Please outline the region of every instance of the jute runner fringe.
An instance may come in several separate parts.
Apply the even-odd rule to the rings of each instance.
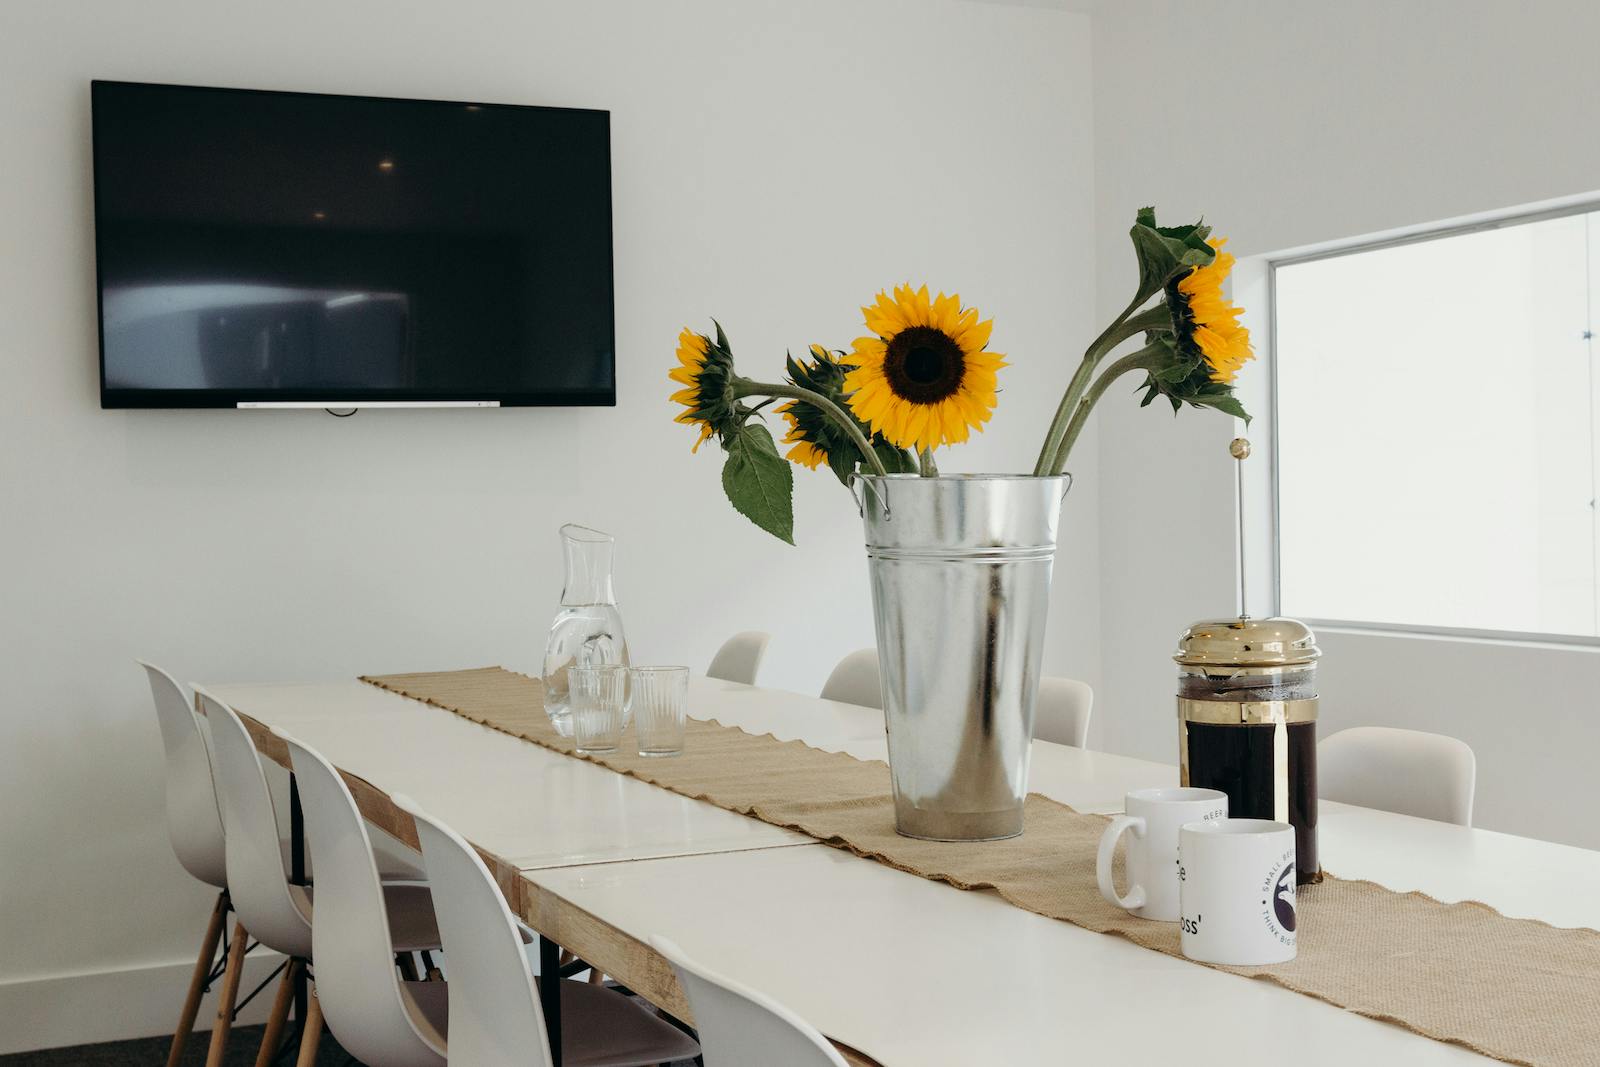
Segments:
[[[1511,1063],[1558,1067],[1600,1064],[1600,933],[1505,916],[1482,903],[1443,903],[1420,893],[1396,893],[1377,884],[1328,876],[1320,885],[1302,887],[1298,902],[1299,958],[1285,965],[1218,968],[1270,981],[1301,994]],[[684,755],[669,759],[644,759],[630,752],[581,757],[680,794],[794,830],[892,867],[964,889],[990,889],[1018,907],[1175,956],[1181,955],[1178,926],[1138,919],[1102,901],[1093,869],[1098,839],[1106,822],[1034,793],[1027,798],[1024,835],[1008,841],[952,844],[912,840],[895,834],[887,766],[709,722],[690,720]],[[541,682],[500,668],[368,677],[362,680],[442,709],[576,758],[571,741],[558,735],[544,714]]]

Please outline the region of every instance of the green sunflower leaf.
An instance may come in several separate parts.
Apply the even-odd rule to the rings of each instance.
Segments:
[[[734,508],[759,527],[789,544],[793,545],[793,476],[790,464],[780,456],[771,434],[765,427],[746,423],[726,443],[727,458],[721,475],[724,490]]]
[[[847,489],[851,486],[852,477],[856,473],[860,460],[859,454],[854,446],[847,443],[828,450],[826,454],[826,460],[829,468]]]
[[[1251,422],[1251,418],[1235,395],[1229,394],[1205,395],[1190,398],[1188,402],[1199,407],[1210,407],[1242,420],[1247,425]]]
[[[1168,281],[1181,267],[1178,257],[1168,240],[1162,237],[1151,227],[1136,225],[1128,232],[1134,247],[1139,270],[1138,299],[1142,301],[1160,291]]]
[[[1216,254],[1206,242],[1211,227],[1200,224],[1171,227],[1157,227],[1153,208],[1146,207],[1139,210],[1129,236],[1134,246],[1140,273],[1138,299],[1142,301],[1160,291],[1175,275],[1188,268],[1209,264]]]
[[[1194,368],[1192,364],[1185,362],[1177,362],[1152,372],[1152,377],[1158,381],[1167,384],[1175,384],[1183,382],[1190,374]]]
[[[917,461],[904,450],[894,446],[880,435],[873,440],[873,449],[888,474],[914,474],[918,472]]]

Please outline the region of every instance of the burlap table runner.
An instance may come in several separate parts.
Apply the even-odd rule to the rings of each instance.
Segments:
[[[1217,968],[1266,980],[1353,1011],[1514,1064],[1600,1065],[1600,932],[1558,928],[1533,920],[1508,918],[1482,903],[1446,904],[1424,895],[1328,876],[1321,885],[1301,887],[1298,902],[1299,957],[1286,965]],[[1105,817],[1080,813],[1036,793],[1027,797],[1024,835],[1007,841],[953,844],[913,840],[895,834],[887,766],[691,718],[684,755],[670,759],[647,759],[626,751],[584,758],[675,792],[791,829],[898,869],[966,889],[991,889],[1013,905],[1175,956],[1181,955],[1177,925],[1139,920],[1103,901],[1096,887],[1094,860]],[[544,713],[540,681],[498,668],[367,677],[365,681],[574,757],[572,742],[556,733]]]

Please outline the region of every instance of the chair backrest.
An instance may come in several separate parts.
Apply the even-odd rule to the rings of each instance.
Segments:
[[[166,823],[170,842],[181,865],[195,878],[219,888],[226,888],[226,868],[223,824],[205,732],[188,694],[169,674],[152,664],[141,660],[136,662],[146,671],[165,752]]]
[[[1357,727],[1334,733],[1318,744],[1318,769],[1319,796],[1327,799],[1466,826],[1471,826],[1475,787],[1476,760],[1472,749],[1464,741],[1441,734],[1384,727]]]
[[[829,676],[820,694],[822,698],[879,709],[883,708],[879,661],[875,647],[852,652],[842,659]]]
[[[218,794],[221,800],[226,833],[225,852],[230,900],[246,930],[268,947],[291,956],[308,957],[311,951],[311,925],[291,895],[272,795],[256,747],[245,726],[231,708],[201,687],[196,688],[210,728]]]
[[[406,796],[396,794],[391,800],[414,819],[433,898],[442,945],[449,968],[449,1053],[451,1061],[485,1067],[548,1067],[552,1062],[544,1020],[534,980],[517,926],[494,879],[475,849],[452,829],[423,812]]]
[[[1078,680],[1054,677],[1044,677],[1040,679],[1036,703],[1034,738],[1085,749],[1092,708],[1093,690],[1089,685]]]
[[[714,656],[706,672],[706,676],[749,685],[754,685],[766,649],[772,637],[767,632],[747,631],[736,634],[725,642]]]
[[[651,936],[649,945],[671,963],[690,1005],[707,1067],[738,1067],[756,1063],[768,1067],[847,1067],[846,1061],[820,1032],[787,1008],[763,994],[712,971],[692,960],[673,941]]]
[[[272,733],[288,746],[304,813],[306,838],[316,874],[313,934],[313,970],[323,1017],[342,1047],[359,1061],[386,1067],[442,1066],[446,1049],[431,1036],[420,1032],[406,1006],[396,965],[383,886],[361,813],[339,773],[320,754],[275,728]]]

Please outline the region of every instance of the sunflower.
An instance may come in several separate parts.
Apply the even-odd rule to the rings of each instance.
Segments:
[[[814,403],[795,398],[774,409],[785,418],[789,428],[782,443],[794,445],[786,454],[787,459],[813,470],[826,463],[845,483],[863,460],[857,443],[850,434]],[[848,413],[848,405],[844,392],[846,369],[839,360],[845,353],[832,353],[820,344],[810,346],[811,361],[798,361],[790,357],[787,362],[788,378],[793,385],[823,397]],[[914,470],[908,457],[858,421],[857,427],[872,446],[880,461],[893,473]]]
[[[1196,361],[1203,359],[1208,368],[1209,379],[1214,382],[1232,383],[1238,370],[1253,357],[1248,330],[1237,321],[1241,310],[1223,296],[1223,288],[1236,259],[1222,249],[1227,239],[1210,238],[1207,242],[1216,252],[1211,264],[1192,268],[1174,278],[1167,286],[1167,303],[1173,317],[1175,336],[1181,353]]]
[[[996,403],[996,371],[1007,364],[1001,355],[985,351],[993,320],[980,320],[978,310],[961,307],[959,296],[940,294],[931,300],[926,285],[916,290],[905,284],[895,288],[893,299],[880,291],[873,305],[862,308],[867,327],[875,336],[858,338],[844,363],[854,366],[844,381],[853,413],[897,447],[924,450],[965,441],[973,427],[981,429]]]
[[[796,399],[778,406],[775,411],[783,416],[789,428],[781,443],[794,445],[786,454],[787,458],[812,470],[829,461],[830,447],[841,434],[824,413],[813,404]],[[812,361],[808,363],[788,358],[788,373],[792,384],[838,401],[844,373],[837,360],[822,344],[809,345]]]
[[[670,401],[684,405],[685,410],[674,418],[676,422],[700,425],[700,435],[692,449],[696,451],[714,432],[726,436],[737,429],[742,420],[740,407],[732,392],[734,374],[732,356],[719,325],[717,341],[684,327],[679,337],[676,355],[680,364],[669,372],[669,379],[685,387],[672,394]]]
[[[820,444],[810,439],[808,435],[816,432],[816,427],[803,427],[795,409],[801,402],[791,400],[775,410],[783,416],[789,428],[782,440],[783,444],[793,444],[785,456],[792,461],[813,470],[828,460],[828,454]],[[808,410],[815,411],[810,405],[805,405]]]

